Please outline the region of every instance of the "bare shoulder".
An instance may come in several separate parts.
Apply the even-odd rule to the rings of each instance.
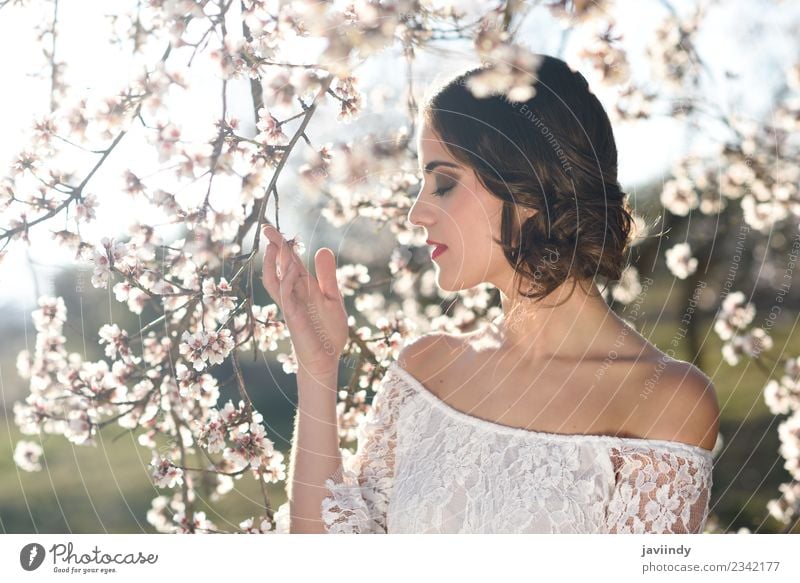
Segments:
[[[424,334],[407,343],[400,351],[397,358],[398,364],[416,378],[423,380],[436,373],[443,364],[460,352],[464,350],[464,340],[466,336],[452,334],[439,331]]]
[[[648,398],[647,410],[650,426],[647,437],[653,439],[664,439],[682,442],[712,450],[716,442],[719,426],[720,411],[715,388],[710,378],[693,364],[684,361],[669,359],[658,364],[659,378]]]

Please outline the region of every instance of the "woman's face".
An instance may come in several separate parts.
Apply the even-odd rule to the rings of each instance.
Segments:
[[[486,281],[508,293],[514,270],[504,256],[500,246],[492,240],[500,238],[502,202],[490,194],[481,183],[473,169],[465,166],[452,157],[430,126],[423,122],[418,137],[418,153],[423,182],[416,200],[409,212],[409,223],[426,229],[427,239],[446,245],[447,249],[432,260],[436,266],[437,283],[444,291],[453,292],[474,287]],[[431,244],[430,251],[438,247]]]

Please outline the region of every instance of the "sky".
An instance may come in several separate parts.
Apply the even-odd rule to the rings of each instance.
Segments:
[[[723,2],[713,8],[697,47],[715,77],[704,90],[708,98],[746,116],[761,116],[769,105],[769,86],[778,82],[784,66],[800,57],[786,29],[786,22],[798,22],[799,4],[763,2]],[[10,5],[0,11],[0,54],[16,56],[0,61],[0,73],[5,90],[0,93],[0,126],[4,135],[0,143],[0,174],[4,172],[20,148],[33,117],[49,110],[48,81],[30,75],[43,69],[33,27],[42,18],[38,6],[21,9]],[[102,16],[132,4],[126,0],[61,0],[57,54],[68,65],[69,82],[93,95],[112,93],[123,85],[137,63],[107,42],[108,20]],[[620,164],[619,177],[624,189],[634,193],[638,185],[665,178],[673,164],[688,151],[708,148],[716,136],[692,133],[676,121],[662,118],[643,123],[615,125]],[[28,253],[42,293],[51,293],[52,276],[73,258],[51,241],[46,228],[34,231],[31,249],[14,242],[0,268],[0,307],[12,305],[26,311],[35,304],[34,278],[27,260]],[[152,153],[126,138],[119,151],[109,159],[108,169],[94,179],[91,191],[101,198],[97,221],[81,232],[93,240],[119,233],[133,216],[148,221],[147,209],[137,208],[120,191],[120,170],[127,165],[148,167]],[[211,131],[210,121],[219,111],[219,78],[202,60],[197,60],[189,77],[196,92],[186,96],[170,114],[186,122],[187,131],[202,137]],[[628,57],[635,72],[645,66],[644,49],[658,23],[667,15],[662,5],[655,1],[618,3],[612,11],[629,49]],[[529,16],[517,40],[538,51],[556,55],[562,35],[547,11],[539,8]],[[387,80],[386,71],[397,51],[390,51],[360,71],[363,89],[377,83],[403,83],[402,74]],[[350,138],[380,122],[381,116],[368,116],[363,122],[344,126],[333,124],[321,129],[319,141]],[[231,83],[229,95],[231,112],[253,128],[246,80]],[[415,68],[420,81],[432,78],[442,70],[442,61],[422,52]],[[564,58],[572,63],[578,40],[569,35]],[[301,218],[285,215],[289,231],[302,229]],[[302,47],[286,46],[287,58],[305,53]],[[598,95],[608,108],[613,94],[606,95],[598,90]],[[691,9],[695,2],[674,2],[682,10]],[[727,79],[723,71],[737,72],[737,79]],[[293,154],[300,163],[305,156],[299,151]],[[591,85],[592,75],[582,68]],[[456,59],[449,59],[446,65],[455,66]],[[468,45],[458,49],[469,55]],[[477,2],[458,4],[467,8]]]

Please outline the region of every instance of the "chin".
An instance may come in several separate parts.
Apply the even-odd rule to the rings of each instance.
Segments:
[[[451,280],[446,277],[446,271],[440,268],[437,271],[437,279],[436,281],[439,288],[448,293],[454,293],[473,288],[480,285],[481,281],[473,278],[464,278],[462,273],[457,280]]]
[[[441,271],[437,271],[436,284],[439,289],[445,292],[449,293],[453,293],[459,290],[456,290],[451,282],[446,281],[445,282],[441,276]]]

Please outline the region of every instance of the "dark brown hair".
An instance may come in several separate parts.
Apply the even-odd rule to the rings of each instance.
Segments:
[[[472,168],[490,193],[503,201],[500,244],[507,259],[515,269],[515,281],[529,280],[528,291],[518,290],[523,296],[540,300],[569,279],[573,280],[570,296],[577,283],[600,277],[606,284],[619,280],[625,265],[634,223],[626,197],[617,180],[617,150],[609,118],[583,76],[571,70],[565,62],[554,57],[539,55],[541,60],[535,80],[535,95],[525,102],[513,102],[501,93],[477,99],[469,87],[470,79],[490,66],[486,64],[456,76],[428,98],[420,114],[455,159]],[[523,222],[517,239],[515,232],[515,204]],[[522,210],[528,208],[538,212],[526,220]]]

